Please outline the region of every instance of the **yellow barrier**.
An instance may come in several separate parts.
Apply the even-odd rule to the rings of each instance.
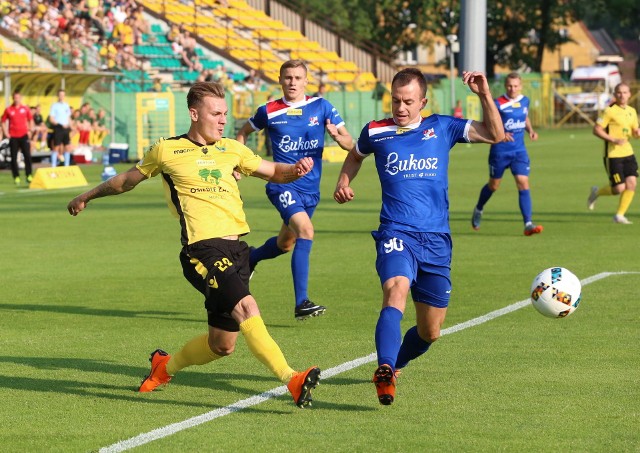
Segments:
[[[89,185],[81,170],[78,166],[65,166],[60,167],[38,168],[29,186],[30,189],[53,189],[84,186]]]
[[[344,162],[348,153],[338,146],[333,146],[329,147],[325,147],[323,153],[323,160],[330,162]]]

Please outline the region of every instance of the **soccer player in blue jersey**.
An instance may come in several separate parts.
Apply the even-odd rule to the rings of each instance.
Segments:
[[[309,260],[314,234],[314,229],[311,219],[319,202],[320,194],[319,187],[322,169],[322,154],[324,146],[325,129],[340,147],[348,151],[353,145],[353,140],[337,110],[326,99],[304,95],[307,84],[307,68],[302,60],[289,60],[280,67],[280,82],[284,97],[267,103],[259,108],[238,133],[236,139],[242,143],[246,143],[247,137],[252,132],[267,129],[271,142],[274,162],[292,163],[303,157],[311,157],[314,162],[313,170],[306,176],[290,184],[267,183],[266,188],[267,196],[279,212],[283,222],[278,236],[269,238],[262,246],[252,250],[250,260],[252,269],[262,260],[274,258],[292,250],[291,265],[295,297],[294,317],[300,320],[324,314],[326,307],[312,302],[308,297]]]
[[[534,130],[528,117],[529,103],[529,98],[521,94],[522,82],[519,74],[514,72],[507,75],[505,82],[506,93],[494,101],[498,109],[504,125],[505,133],[505,139],[501,142],[491,146],[489,156],[489,168],[490,174],[488,183],[484,185],[481,190],[477,204],[474,208],[471,222],[474,230],[479,230],[484,207],[495,191],[499,189],[504,172],[509,168],[514,176],[519,196],[519,205],[524,223],[524,235],[529,236],[543,232],[543,225],[535,225],[532,220],[532,204],[529,185],[530,161],[524,142],[525,131],[527,132],[531,140],[537,140],[538,135]]]
[[[427,103],[425,78],[418,69],[406,68],[397,73],[392,80],[392,118],[370,122],[364,127],[356,144],[344,162],[333,197],[339,204],[353,200],[354,192],[350,185],[367,156],[374,155],[382,191],[382,203],[379,229],[372,232],[377,252],[376,267],[383,290],[383,302],[375,332],[378,365],[373,377],[380,403],[387,406],[394,401],[397,373],[412,360],[425,353],[438,337],[445,318],[452,288],[450,274],[452,244],[449,225],[448,178],[449,151],[459,142],[495,143],[504,139],[504,129],[497,109],[492,99],[486,78],[481,72],[463,72],[462,80],[480,99],[483,111],[483,122],[462,119],[436,114],[423,118],[420,113]],[[416,312],[416,323],[402,338],[401,323],[410,289]]]

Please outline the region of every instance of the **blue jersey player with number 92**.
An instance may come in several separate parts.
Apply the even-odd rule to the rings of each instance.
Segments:
[[[350,185],[367,156],[373,155],[382,190],[382,203],[379,229],[372,233],[377,249],[376,267],[383,290],[383,301],[375,332],[378,365],[373,377],[380,403],[387,406],[394,401],[397,373],[412,360],[422,355],[439,336],[449,302],[451,290],[450,270],[452,245],[449,223],[448,180],[449,151],[459,142],[496,143],[504,138],[504,128],[498,111],[493,102],[486,77],[481,72],[463,72],[463,81],[480,99],[483,111],[483,122],[462,119],[436,114],[423,118],[420,111],[426,106],[426,82],[422,73],[413,67],[397,72],[392,81],[392,118],[369,122],[363,129],[355,147],[351,150],[343,165],[333,197],[340,204],[354,199],[354,192]],[[408,330],[402,339],[401,323],[410,289],[414,303],[417,324]]]
[[[274,162],[291,163],[303,157],[312,157],[315,166],[309,174],[293,183],[285,185],[270,183],[266,184],[266,192],[269,199],[279,212],[283,222],[278,236],[270,238],[261,246],[251,251],[250,264],[252,271],[259,261],[273,258],[292,250],[291,265],[295,297],[294,316],[298,321],[323,314],[327,307],[312,302],[308,296],[309,260],[314,234],[314,228],[311,219],[320,199],[320,182],[324,144],[325,129],[340,147],[348,151],[353,145],[353,140],[337,110],[325,98],[306,96],[307,68],[302,60],[290,60],[282,64],[280,71],[280,82],[284,97],[261,105],[238,133],[236,139],[244,144],[249,134],[255,131],[266,129],[272,144]]]

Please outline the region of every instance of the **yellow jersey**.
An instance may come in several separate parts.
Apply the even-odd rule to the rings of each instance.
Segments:
[[[166,139],[162,138],[150,147],[140,162],[136,165],[140,172],[149,178],[162,174],[165,196],[170,210],[179,219],[182,230],[181,235],[182,244],[186,245],[203,240],[228,236],[247,234],[250,230],[247,223],[237,182],[231,173],[236,169],[244,175],[249,175],[256,171],[263,159],[245,146],[235,140],[224,138],[210,145],[203,145],[192,141],[185,135]]]
[[[604,109],[603,115],[596,120],[597,124],[607,131],[608,134],[617,139],[627,139],[626,143],[622,145],[606,142],[605,147],[605,157],[610,158],[618,158],[633,155],[633,149],[629,141],[632,137],[633,131],[639,127],[637,113],[635,109],[629,105],[623,108],[615,104]]]

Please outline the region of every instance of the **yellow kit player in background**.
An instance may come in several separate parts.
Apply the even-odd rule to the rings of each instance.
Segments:
[[[629,140],[633,137],[640,138],[640,129],[636,110],[628,104],[631,95],[629,86],[621,82],[614,89],[615,102],[603,111],[602,116],[598,118],[593,130],[594,134],[605,141],[604,160],[605,167],[609,175],[610,185],[599,188],[593,185],[588,200],[588,209],[593,210],[598,197],[602,195],[613,195],[621,194],[616,214],[613,219],[614,223],[631,224],[625,215],[634,197],[638,174],[638,164]]]
[[[288,364],[279,347],[268,333],[255,300],[249,289],[249,246],[239,238],[249,232],[234,171],[279,183],[291,182],[309,173],[313,167],[313,159],[305,157],[292,164],[276,163],[264,160],[242,144],[223,136],[228,110],[222,85],[215,83],[199,82],[192,86],[186,98],[191,122],[189,131],[181,136],[160,140],[153,145],[137,165],[73,199],[68,205],[68,212],[75,217],[93,199],[127,192],[148,178],[161,175],[169,208],[180,220],[182,249],[180,255],[184,276],[204,296],[208,319],[208,333],[191,339],[173,356],[159,349],[150,354],[151,372],[142,382],[139,392],[148,392],[169,382],[178,371],[192,365],[202,365],[222,358],[233,353],[239,331],[243,334],[251,353],[287,386],[297,406],[304,407],[311,402],[311,391],[319,382],[320,370],[314,366],[303,372],[296,372]]]

